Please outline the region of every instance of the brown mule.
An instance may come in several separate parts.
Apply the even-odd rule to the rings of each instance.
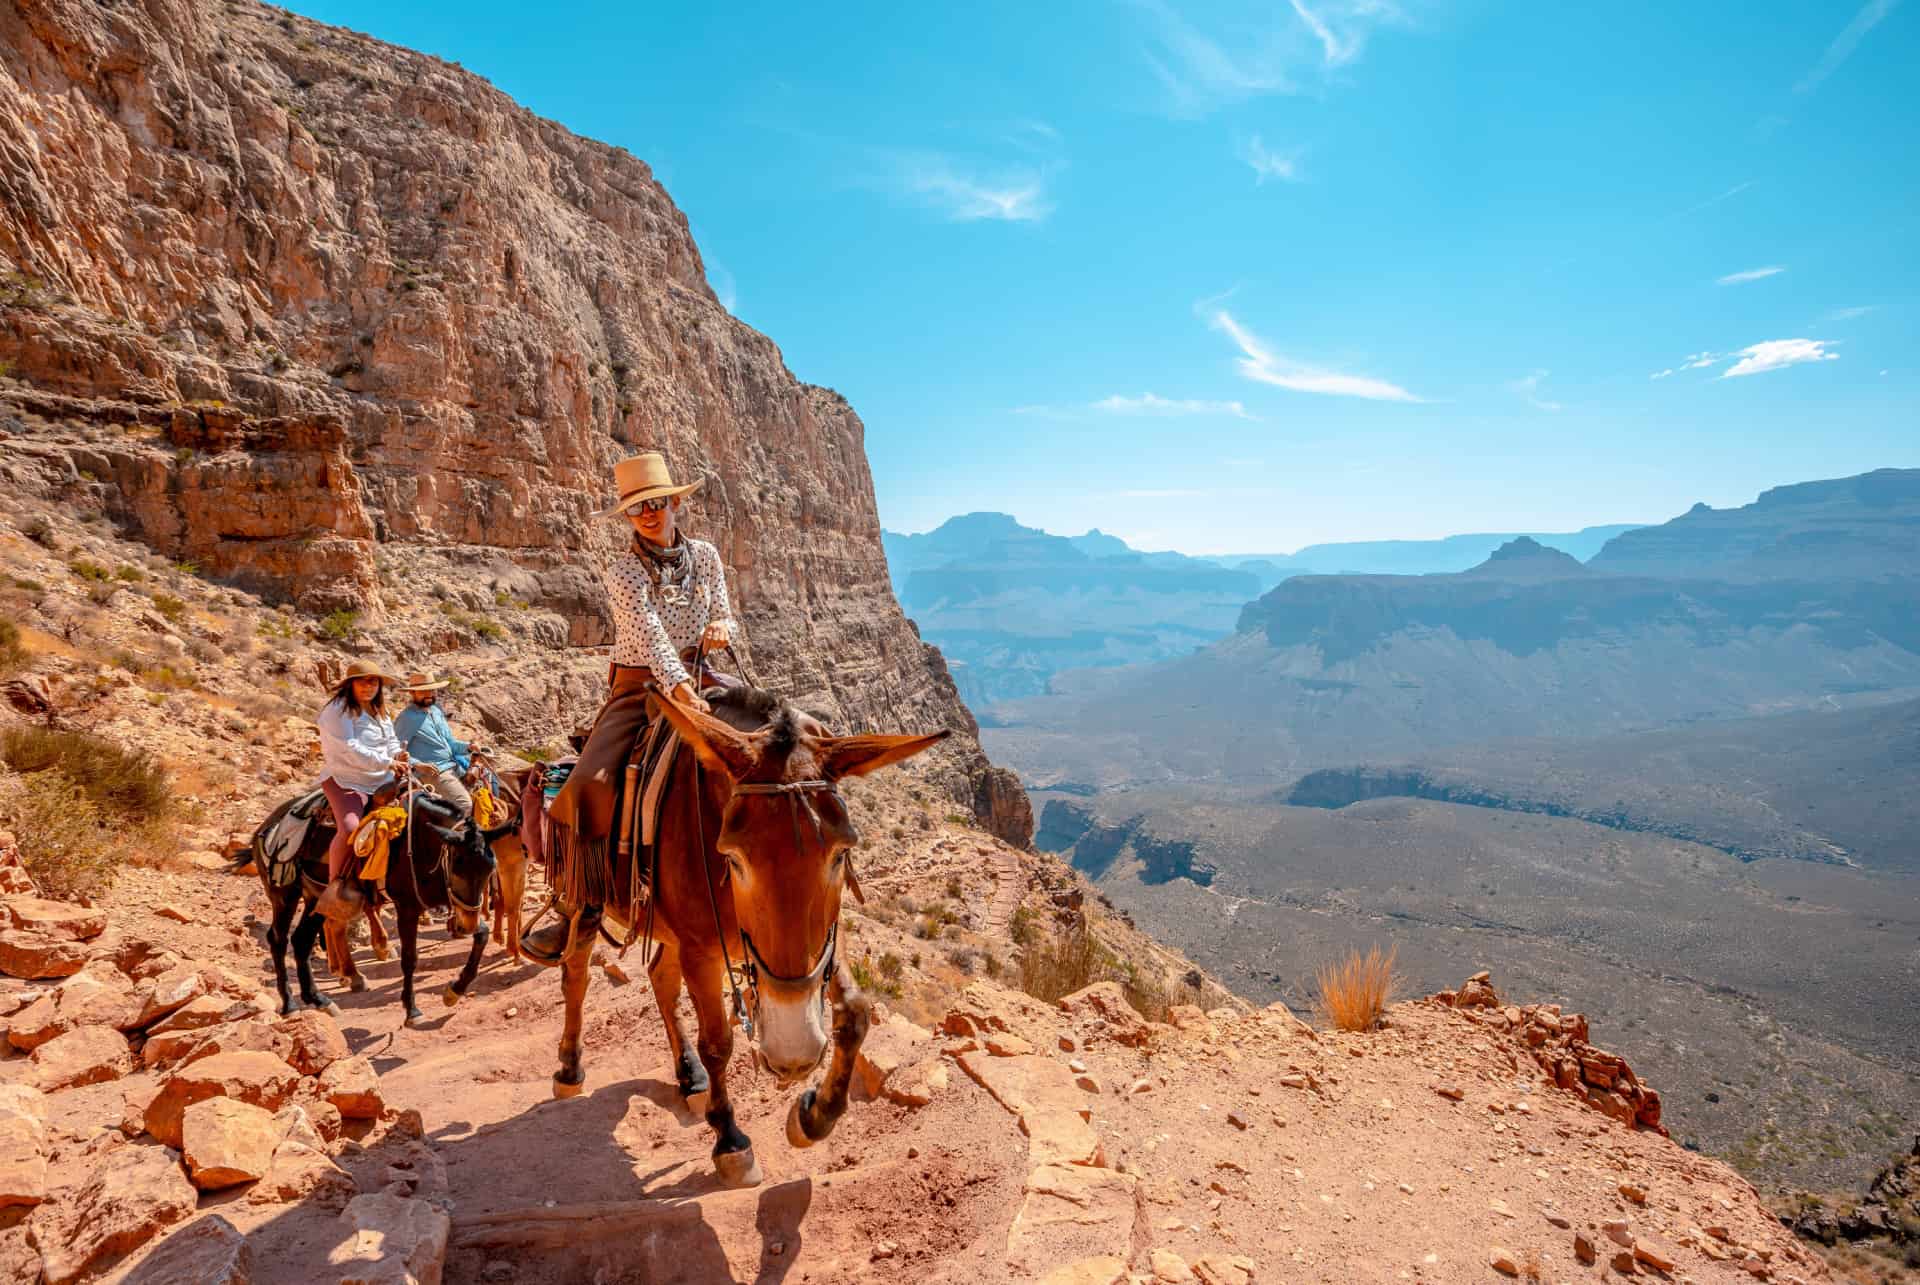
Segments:
[[[631,908],[623,887],[605,909],[609,930],[623,936],[644,924],[649,911],[657,953],[648,969],[683,1097],[709,1093],[705,1118],[716,1134],[713,1159],[720,1178],[730,1186],[754,1186],[762,1180],[750,1138],[736,1125],[724,1078],[735,1039],[727,1005],[730,963],[746,975],[745,1024],[762,1060],[784,1083],[798,1083],[819,1065],[831,1043],[833,1056],[822,1083],[796,1098],[785,1128],[791,1144],[805,1147],[829,1135],[845,1109],[855,1058],[868,1026],[870,1005],[834,952],[842,894],[854,882],[848,854],[858,837],[836,788],[839,781],[903,761],[937,744],[949,734],[833,736],[815,718],[766,693],[744,688],[713,694],[713,716],[660,702],[685,745],[677,751],[658,829],[658,867],[651,907]],[[580,1035],[594,936],[581,932],[561,964],[565,1019],[553,1089],[557,1097],[574,1097],[585,1085]],[[675,1009],[684,981],[695,1009],[699,1031],[691,1051]]]

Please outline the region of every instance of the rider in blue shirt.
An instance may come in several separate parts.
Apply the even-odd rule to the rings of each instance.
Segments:
[[[429,682],[425,673],[412,672],[404,689],[412,698],[411,704],[393,720],[395,734],[408,753],[417,775],[430,784],[435,794],[469,814],[472,809],[472,799],[462,780],[471,765],[471,746],[455,737],[443,711],[438,707],[436,692],[448,685],[446,680]]]

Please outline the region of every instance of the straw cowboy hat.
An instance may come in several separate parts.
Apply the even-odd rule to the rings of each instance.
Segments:
[[[625,513],[645,500],[689,494],[700,487],[702,480],[683,485],[674,483],[664,456],[657,452],[644,452],[622,460],[615,465],[614,478],[619,499],[613,506],[594,515],[598,519]]]
[[[351,679],[371,677],[380,679],[387,683],[398,684],[402,681],[397,675],[387,671],[374,662],[363,659],[355,659],[349,663],[342,677],[343,682]]]
[[[410,693],[439,690],[448,686],[451,680],[445,678],[435,681],[429,681],[428,676],[420,671],[411,671],[405,683],[401,685],[402,689]]]

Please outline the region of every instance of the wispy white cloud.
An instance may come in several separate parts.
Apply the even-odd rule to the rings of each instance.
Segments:
[[[1826,319],[1832,321],[1843,321],[1856,319],[1875,311],[1876,305],[1844,307],[1833,310],[1827,314]]]
[[[1716,195],[1677,212],[1669,217],[1676,219],[1685,217],[1711,207],[1741,194],[1753,187],[1758,180],[1747,180],[1731,187]]]
[[[1358,60],[1372,32],[1382,26],[1405,21],[1400,6],[1381,0],[1291,0],[1293,19],[1270,19],[1217,34],[1199,28],[1165,0],[1136,0],[1136,7],[1147,16],[1150,46],[1142,55],[1165,93],[1165,107],[1176,116],[1199,116],[1226,105],[1271,93],[1304,93],[1319,87],[1333,70]]]
[[[1754,344],[1737,352],[1739,360],[1718,377],[1722,379],[1759,374],[1795,365],[1838,359],[1838,354],[1827,349],[1832,340],[1786,339]]]
[[[1047,194],[1045,175],[1035,171],[1015,171],[989,175],[965,170],[945,157],[920,156],[904,164],[896,177],[903,192],[941,211],[948,218],[955,221],[998,220],[1017,222],[1036,222],[1045,219],[1054,208]]]
[[[1211,315],[1210,324],[1228,335],[1240,349],[1242,356],[1236,360],[1236,368],[1244,378],[1299,392],[1411,403],[1419,403],[1423,399],[1388,381],[1316,368],[1281,355],[1266,347],[1261,340],[1224,310],[1217,310]]]
[[[1254,171],[1257,183],[1263,184],[1269,179],[1298,182],[1301,178],[1300,161],[1304,149],[1296,148],[1278,152],[1266,146],[1258,134],[1254,134],[1239,145],[1238,152],[1241,159]]]
[[[1731,273],[1718,278],[1715,283],[1722,286],[1743,284],[1759,280],[1782,273],[1786,270],[1784,266],[1773,265]]]
[[[1257,420],[1239,400],[1167,399],[1148,391],[1137,397],[1113,395],[1091,403],[1091,409],[1109,414],[1174,417],[1197,416],[1226,416],[1248,420]]]
[[[1808,94],[1844,63],[1865,36],[1897,7],[1899,0],[1868,0],[1829,46],[1815,65],[1794,87],[1794,93]]]
[[[1689,355],[1680,363],[1674,367],[1654,373],[1650,378],[1655,379],[1666,378],[1686,370],[1706,368],[1726,359],[1727,355],[1704,351],[1699,353]]]
[[[1550,412],[1557,412],[1563,409],[1563,403],[1547,399],[1540,395],[1540,386],[1550,372],[1543,370],[1537,370],[1520,379],[1512,381],[1507,385],[1509,389],[1521,397],[1534,409]]]

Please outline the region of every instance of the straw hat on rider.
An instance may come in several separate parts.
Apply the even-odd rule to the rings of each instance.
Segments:
[[[620,499],[612,506],[595,514],[595,518],[606,518],[625,513],[647,499],[685,495],[698,489],[703,481],[697,480],[689,484],[675,484],[664,456],[657,452],[644,452],[620,461],[614,468],[615,487]]]
[[[405,683],[401,685],[401,689],[409,693],[440,690],[448,686],[451,680],[446,678],[431,682],[427,675],[420,671],[411,671]]]
[[[355,659],[349,663],[342,677],[343,682],[351,679],[371,677],[380,679],[387,683],[398,685],[402,680],[396,675],[386,670],[374,662],[363,659]]]

